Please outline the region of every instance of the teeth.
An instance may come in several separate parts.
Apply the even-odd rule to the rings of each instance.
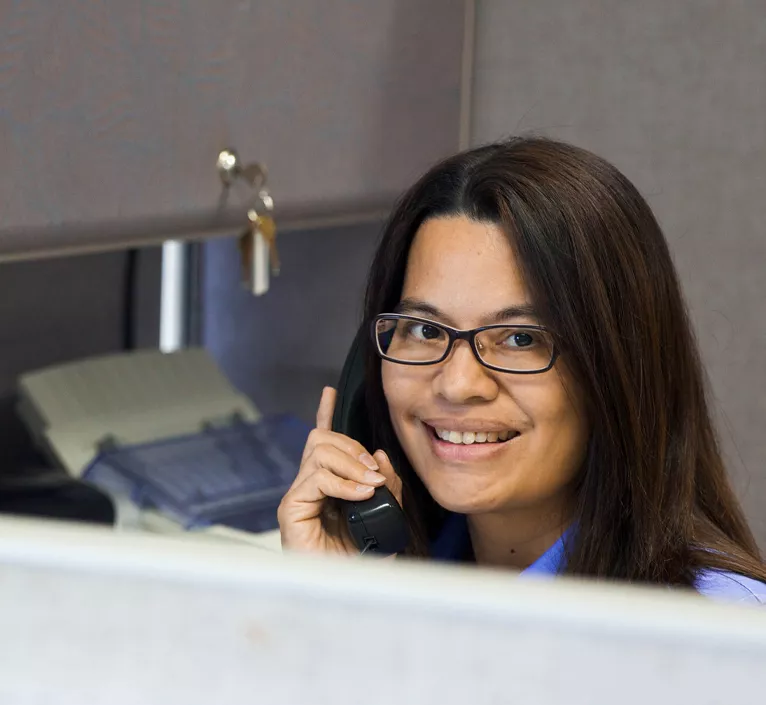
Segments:
[[[444,429],[436,429],[437,436],[443,440],[455,444],[468,444],[491,442],[506,441],[515,434],[511,431],[493,432],[465,432],[451,431]]]

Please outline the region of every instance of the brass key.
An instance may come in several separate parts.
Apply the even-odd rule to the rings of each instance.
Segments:
[[[241,278],[244,286],[251,290],[253,287],[253,262],[255,251],[255,229],[251,221],[248,226],[238,239],[238,247],[240,255],[241,269]]]
[[[269,286],[269,274],[278,275],[280,270],[280,265],[278,253],[276,246],[276,228],[274,220],[270,215],[261,216],[252,208],[247,214],[248,220],[248,226],[239,239],[239,247],[242,265],[242,276],[244,284],[254,295],[258,296],[267,293]]]
[[[276,242],[277,232],[275,221],[270,214],[258,216],[256,226],[261,235],[264,239],[269,249],[269,254],[271,270],[272,275],[278,276],[280,272],[281,266]]]

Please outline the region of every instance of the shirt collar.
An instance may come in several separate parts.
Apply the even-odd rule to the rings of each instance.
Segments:
[[[433,559],[445,561],[470,561],[474,560],[466,516],[452,513],[447,517],[439,534],[432,543],[430,554]],[[521,572],[525,575],[555,575],[561,573],[566,566],[566,552],[567,542],[571,532],[571,527],[533,563]]]

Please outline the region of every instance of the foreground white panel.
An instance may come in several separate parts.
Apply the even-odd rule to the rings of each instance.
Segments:
[[[513,703],[543,705],[636,705],[761,702],[766,684],[766,609],[714,605],[700,598],[564,581],[544,582],[517,579],[509,575],[362,559],[346,560],[274,554],[245,546],[128,535],[56,524],[4,520],[0,522],[0,704],[7,705],[54,703],[58,705],[249,704],[439,704]]]

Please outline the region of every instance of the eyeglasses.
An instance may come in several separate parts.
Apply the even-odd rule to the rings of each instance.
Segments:
[[[552,368],[558,355],[552,336],[545,327],[534,325],[490,325],[468,330],[459,330],[427,319],[397,314],[382,314],[373,319],[372,332],[378,355],[385,360],[404,365],[429,365],[441,363],[449,356],[456,341],[463,340],[469,343],[476,358],[484,366],[495,371],[519,374],[536,374],[546,372]]]

